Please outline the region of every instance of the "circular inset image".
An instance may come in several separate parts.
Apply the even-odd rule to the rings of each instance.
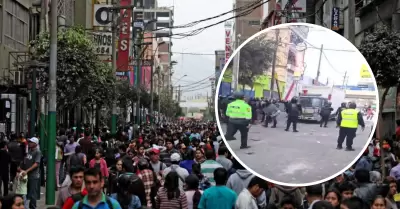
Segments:
[[[273,183],[288,186],[304,186],[324,182],[344,172],[361,156],[374,132],[377,121],[379,102],[376,82],[368,63],[354,45],[337,33],[321,26],[302,23],[276,25],[261,31],[242,43],[234,52],[226,64],[218,82],[216,101],[216,111],[219,130],[224,133],[224,141],[235,158],[249,170]]]

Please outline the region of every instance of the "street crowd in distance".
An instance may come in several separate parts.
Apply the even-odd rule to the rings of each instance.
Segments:
[[[129,127],[119,129],[116,135],[111,135],[107,129],[92,131],[87,127],[80,133],[75,129],[59,129],[57,140],[56,156],[57,190],[57,207],[64,209],[86,209],[90,208],[103,209],[133,209],[146,208],[169,209],[247,209],[268,208],[291,209],[327,209],[331,208],[352,209],[397,209],[400,205],[400,195],[398,191],[400,176],[400,165],[396,156],[400,153],[400,127],[397,131],[397,135],[384,143],[382,154],[377,140],[372,140],[370,145],[361,158],[346,172],[325,183],[304,187],[292,187],[276,185],[259,178],[244,168],[231,154],[224,144],[215,122],[185,121],[172,121],[150,126],[145,124],[135,131]],[[2,186],[1,209],[44,208],[39,198],[44,198],[40,192],[44,181],[45,160],[40,149],[40,141],[37,137],[27,138],[22,134],[18,135],[12,134],[3,137],[0,143],[0,175]],[[384,165],[380,163],[380,157],[384,158]],[[388,176],[382,177],[383,169]]]

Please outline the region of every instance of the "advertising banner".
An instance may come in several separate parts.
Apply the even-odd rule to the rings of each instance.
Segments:
[[[152,66],[142,66],[141,69],[142,67],[141,78],[141,85],[148,91],[150,90],[151,82],[151,72]]]
[[[339,29],[339,23],[340,25],[339,21],[340,9],[339,7],[333,7],[332,10],[332,14],[331,21],[332,19],[331,26],[331,30],[338,31]]]
[[[230,28],[225,28],[225,62],[226,64],[231,55],[232,49],[232,29]]]
[[[366,64],[362,64],[361,68],[360,69],[360,78],[362,78],[367,79],[372,77],[372,76],[367,65]]]
[[[128,68],[129,63],[130,35],[131,22],[132,10],[130,9],[122,9],[120,12],[120,32],[118,48],[117,69],[118,72],[124,72],[128,71],[129,67]],[[131,0],[121,0],[120,2],[120,6],[127,6],[131,5]]]

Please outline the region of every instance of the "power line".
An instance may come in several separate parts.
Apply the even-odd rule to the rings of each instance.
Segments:
[[[181,86],[182,87],[186,87],[191,86],[195,84],[199,83],[208,79],[212,77],[213,76],[215,75],[213,74],[205,78],[190,84]]]
[[[245,16],[251,13],[259,7],[270,1],[268,0],[266,1],[259,1],[263,3],[261,3],[252,7],[245,11],[239,14],[229,18],[227,18],[223,20],[200,28],[185,32],[173,34],[165,36],[159,37],[145,37],[148,38],[166,38],[170,37],[176,39],[182,39],[200,34],[202,32],[207,29],[226,22],[226,21],[240,17]],[[181,36],[179,37],[173,37],[171,36]]]
[[[189,23],[176,26],[164,27],[162,27],[154,30],[172,29],[185,28],[192,27],[200,23],[214,19],[225,16],[225,15],[230,14],[235,12],[239,12],[249,8],[263,1],[264,0],[258,0],[258,1],[250,3],[245,5],[217,15],[207,18],[195,21]]]
[[[185,90],[182,92],[188,93],[186,92],[191,92],[200,90],[208,88],[209,88],[213,85],[208,85],[206,86],[205,86],[201,88],[190,90]]]
[[[326,60],[330,66],[333,70],[340,74],[344,74],[346,72],[341,72],[336,69],[331,63],[324,52],[322,52],[323,55]]]

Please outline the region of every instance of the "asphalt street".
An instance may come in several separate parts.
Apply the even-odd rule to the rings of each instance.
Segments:
[[[358,155],[362,150],[368,140],[373,122],[371,121],[366,121],[366,127],[364,131],[359,128],[353,145],[354,151],[336,150],[338,130],[335,121],[330,121],[327,128],[321,127],[315,123],[298,123],[298,133],[292,132],[292,126],[288,132],[284,130],[286,127],[286,114],[284,113],[278,117],[278,123],[277,128],[266,128],[260,125],[253,125],[249,131],[249,136],[248,145],[252,147],[248,149],[240,149],[240,133],[235,134],[236,140],[227,142],[237,157],[245,164],[254,171],[270,179],[281,182],[295,184],[303,184],[313,182],[327,178],[339,172],[351,163]],[[226,134],[226,126],[224,123],[222,127]]]

